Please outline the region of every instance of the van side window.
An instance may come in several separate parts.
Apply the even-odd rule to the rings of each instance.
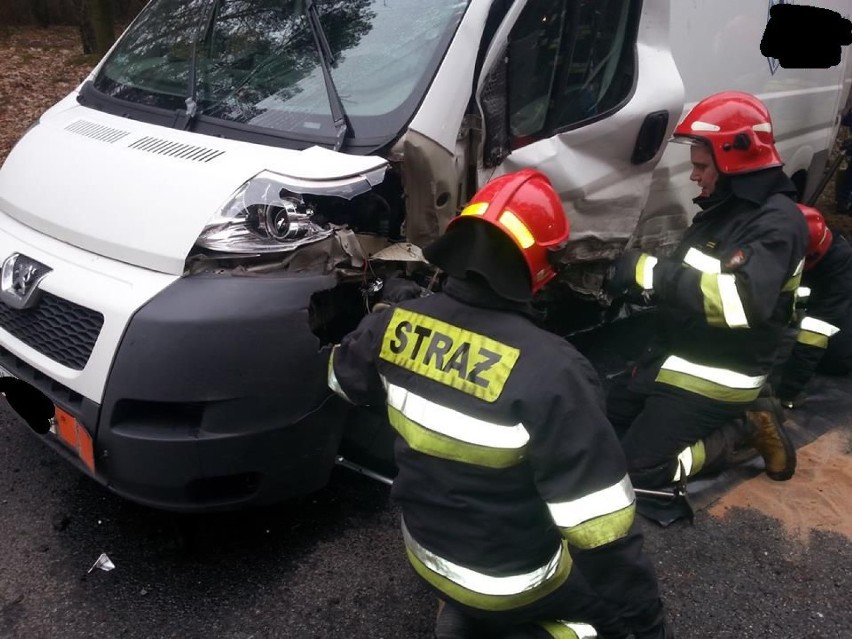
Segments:
[[[598,117],[615,108],[625,100],[632,89],[634,78],[634,59],[636,3],[629,0],[565,0],[559,1],[531,0],[520,15],[510,34],[507,52],[509,129],[511,148],[517,148]]]

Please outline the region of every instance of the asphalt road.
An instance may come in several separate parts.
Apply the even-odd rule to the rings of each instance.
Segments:
[[[208,639],[291,638],[428,639],[435,603],[414,578],[403,557],[396,510],[389,501],[387,487],[342,469],[336,470],[329,487],[311,497],[261,512],[199,517],[178,516],[142,508],[118,498],[72,468],[34,437],[4,405],[0,414],[0,637],[83,639],[92,637]],[[838,639],[852,632],[852,542],[841,536],[817,533],[807,546],[786,539],[779,524],[753,511],[740,511],[722,523],[700,511],[693,525],[679,522],[665,529],[643,520],[648,550],[653,554],[672,621],[680,639]],[[86,572],[102,552],[115,563],[115,570]]]

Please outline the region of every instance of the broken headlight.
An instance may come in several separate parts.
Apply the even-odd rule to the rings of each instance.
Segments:
[[[292,250],[302,245],[323,239],[332,234],[332,230],[321,227],[312,220],[314,212],[299,194],[289,190],[275,174],[264,171],[243,184],[206,226],[195,243],[199,246],[211,250],[232,253],[272,253]]]

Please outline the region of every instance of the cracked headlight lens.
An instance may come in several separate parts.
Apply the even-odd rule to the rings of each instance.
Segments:
[[[289,190],[275,174],[264,171],[243,184],[205,227],[195,244],[203,248],[227,253],[270,253],[290,251],[300,246],[326,238],[333,233],[333,229],[325,229],[313,221],[314,211],[305,202],[301,195]]]

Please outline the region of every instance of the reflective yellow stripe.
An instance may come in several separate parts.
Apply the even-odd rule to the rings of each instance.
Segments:
[[[824,335],[803,330],[800,330],[795,341],[804,345],[823,349],[827,349],[829,339]]]
[[[483,215],[486,211],[488,207],[488,203],[481,202],[479,203],[472,203],[467,206],[463,210],[460,215],[463,216],[468,216],[470,215],[479,216]]]
[[[526,448],[510,449],[496,448],[458,441],[450,436],[432,431],[409,419],[395,408],[388,406],[389,421],[393,427],[413,450],[435,457],[496,469],[510,467],[520,463],[526,458]]]
[[[589,520],[618,511],[632,504],[635,500],[635,496],[629,476],[627,474],[617,483],[574,500],[547,504],[554,522],[561,528],[571,528]]]
[[[537,625],[547,632],[553,639],[594,639],[598,636],[594,628],[588,624],[574,623],[562,621],[549,621],[547,622],[539,622]]]
[[[653,272],[654,268],[658,262],[658,258],[642,253],[639,258],[636,265],[635,278],[638,285],[646,290],[653,289]]]
[[[328,360],[327,383],[330,389],[345,400],[351,403],[351,401],[341,387],[336,377],[333,365],[334,356],[339,345],[335,345],[333,348]]]
[[[597,548],[622,538],[628,533],[635,518],[635,503],[620,510],[584,522],[574,527],[561,529],[562,534],[569,544],[582,549],[590,549]]]
[[[493,468],[504,468],[516,465],[525,459],[529,434],[522,424],[503,425],[486,422],[433,402],[389,382],[383,377],[387,394],[388,414],[391,424],[413,450],[436,457]]]
[[[669,356],[663,364],[656,378],[657,382],[668,384],[709,398],[731,402],[747,402],[756,399],[767,376],[747,376],[733,371],[693,363],[676,356]]]
[[[428,316],[401,309],[396,307],[383,339],[380,356],[384,360],[488,402],[493,402],[499,397],[512,370],[520,355],[519,349]]]
[[[509,425],[497,424],[478,419],[432,401],[389,382],[382,377],[386,390],[388,404],[409,419],[427,429],[467,443],[490,447],[516,450],[525,448],[531,437],[522,424]]]
[[[801,273],[797,273],[792,276],[782,287],[782,292],[789,293],[796,293],[799,287],[801,280]],[[810,292],[810,289],[807,291]]]
[[[704,466],[706,459],[706,449],[703,441],[699,441],[687,448],[686,448],[678,455],[677,460],[678,464],[672,481],[676,482],[681,480],[681,465],[687,478],[698,473]]]
[[[815,318],[805,317],[800,324],[800,330],[797,336],[797,342],[805,345],[823,349],[828,348],[829,339],[841,329],[827,322]]]
[[[700,282],[700,286],[704,299],[704,307],[707,323],[713,326],[726,326],[732,328],[747,328],[748,324],[743,305],[736,286],[736,280],[734,274],[719,274],[703,273]]]
[[[694,248],[690,248],[683,259],[684,263],[701,272],[700,286],[704,301],[705,314],[708,324],[715,326],[727,326],[733,328],[749,327],[743,305],[737,289],[735,275],[728,273],[723,275],[720,261]]]
[[[423,579],[455,601],[479,609],[495,611],[509,610],[532,603],[551,593],[562,585],[569,576],[572,565],[571,557],[564,542],[546,565],[526,573],[506,576],[495,576],[479,572],[454,563],[433,553],[418,543],[409,533],[403,520],[402,530],[408,558],[413,568]]]
[[[582,548],[592,548],[602,546],[626,535],[633,521],[635,513],[635,496],[629,476],[625,475],[618,483],[574,500],[547,504],[552,518],[560,528],[563,535],[572,545]]]
[[[507,231],[513,235],[520,247],[524,249],[528,248],[534,244],[535,240],[532,234],[524,223],[511,211],[507,209],[502,212],[499,218],[499,222]]]

